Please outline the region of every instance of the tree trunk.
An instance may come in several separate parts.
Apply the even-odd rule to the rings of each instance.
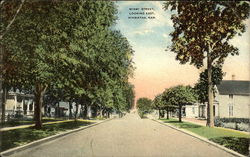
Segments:
[[[1,103],[2,107],[1,105],[2,109],[1,122],[3,125],[5,122],[5,117],[6,107],[7,95],[8,91],[6,87],[3,87],[2,100],[2,105]]]
[[[84,106],[83,117],[83,119],[87,119],[88,117],[88,105],[86,103]]]
[[[110,118],[110,111],[108,111],[108,118]]]
[[[73,109],[72,103],[73,102],[69,101],[69,119],[73,118],[72,117],[72,107]]]
[[[167,112],[167,119],[169,119],[169,108],[168,107],[166,108]]]
[[[159,119],[161,119],[160,112],[160,108],[159,111]]]
[[[77,101],[75,105],[76,107],[74,118],[75,122],[77,120],[77,116],[79,107],[79,103]]]
[[[0,46],[0,72],[1,70],[0,75],[0,98],[1,112],[2,116],[1,114],[1,122],[2,126],[0,127],[3,127],[3,124],[5,121],[4,122],[5,118],[5,108],[4,95],[4,91],[1,95],[1,89],[3,89],[3,78],[4,80],[3,76],[3,72],[2,74],[4,64],[3,59],[3,52],[4,54],[3,48],[4,47]],[[2,4],[2,1],[1,2]]]
[[[57,117],[60,118],[60,105],[58,101],[57,104]]]
[[[182,105],[179,105],[179,122],[182,122]]]
[[[34,113],[35,127],[37,129],[41,129],[42,127],[42,109],[43,97],[45,92],[47,88],[47,85],[44,85],[40,83],[37,83],[35,86],[35,94],[34,92],[35,99],[34,97],[35,101],[35,115]]]
[[[207,114],[207,123],[206,125],[210,127],[214,127],[214,123],[213,106],[213,91],[212,87],[213,89],[212,76],[212,62],[211,58],[210,51],[211,48],[209,48],[207,56],[207,61],[208,77],[208,97]]]

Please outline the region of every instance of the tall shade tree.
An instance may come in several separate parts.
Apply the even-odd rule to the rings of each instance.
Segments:
[[[244,1],[199,1],[195,2],[177,1],[169,1],[164,3],[164,8],[173,11],[171,18],[173,22],[174,31],[171,34],[172,40],[172,44],[169,49],[176,54],[176,59],[180,61],[181,64],[189,63],[194,65],[198,68],[202,67],[204,63],[204,59],[206,58],[208,77],[208,112],[207,125],[213,128],[214,124],[213,108],[212,77],[212,66],[216,64],[223,64],[225,59],[229,55],[239,55],[238,49],[229,43],[230,39],[237,35],[241,35],[245,30],[245,25],[244,21],[249,17],[250,9],[249,3]]]
[[[35,114],[36,128],[40,129],[42,126],[41,118],[42,114],[41,110],[43,102],[43,98],[48,88],[62,89],[66,93],[68,101],[74,101],[76,105],[91,104],[97,100],[100,100],[101,104],[107,107],[114,105],[114,96],[116,92],[113,87],[121,87],[127,80],[130,71],[132,50],[126,39],[118,31],[111,31],[111,26],[115,23],[116,15],[116,9],[113,2],[101,1],[87,1],[81,0],[76,2],[66,1],[29,1],[25,2],[18,16],[9,31],[1,42],[9,51],[13,53],[12,57],[17,58],[22,64],[21,75],[23,79],[22,83],[28,87],[32,87],[35,98]],[[7,13],[2,19],[9,19]],[[125,100],[125,97],[118,96],[121,100]],[[118,95],[121,95],[122,91],[121,89]]]
[[[172,106],[175,106],[179,108],[179,122],[183,121],[182,120],[182,106],[185,105],[189,105],[197,101],[197,97],[194,91],[190,86],[185,86],[179,85],[168,89],[164,92],[164,98],[166,102]]]
[[[12,64],[10,60],[9,59],[11,52],[7,52],[5,48],[1,43],[0,46],[0,72],[1,70],[0,77],[0,91],[4,92],[0,92],[1,98],[2,101],[0,102],[1,106],[1,116],[2,124],[4,123],[5,119],[5,113],[6,97],[11,86],[15,86],[16,88],[17,81],[18,83],[20,77],[17,77],[17,68],[13,68],[16,67],[20,67],[20,64]],[[2,0],[0,4],[0,11],[1,9],[0,19],[1,23],[0,24],[0,42],[3,38],[5,34],[6,35],[14,22],[22,7],[25,0],[15,1],[10,1],[6,2],[6,0]],[[8,19],[3,20],[5,15],[1,13],[4,12],[8,14]],[[16,77],[15,78],[10,74],[16,73]],[[7,6],[8,10],[5,9]]]
[[[45,1],[33,2],[29,1],[29,2],[24,3],[22,9],[7,33],[1,42],[8,51],[12,53],[12,62],[14,58],[23,64],[18,68],[21,68],[20,72],[22,80],[22,84],[29,87],[33,86],[33,89],[35,97],[35,119],[37,128],[41,128],[41,112],[43,96],[55,72],[52,67],[53,67],[50,61],[51,56],[40,48],[50,43],[43,39],[43,35],[46,35],[50,32],[49,29],[53,24],[54,16],[53,10],[54,6],[53,2],[43,2]],[[9,5],[15,5],[15,2],[12,1],[5,5],[2,18],[4,23],[7,23],[9,15],[8,13]],[[51,5],[51,10],[49,10]],[[51,18],[44,18],[49,17]]]

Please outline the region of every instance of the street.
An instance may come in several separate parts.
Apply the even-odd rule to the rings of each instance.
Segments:
[[[148,119],[140,119],[138,115],[131,113],[120,119],[115,119],[90,128],[68,135],[46,143],[17,153],[12,155],[14,157],[61,157],[104,156],[122,156],[127,157],[134,156],[132,157],[141,156],[150,156],[154,157],[159,156],[164,156],[207,157],[217,157],[232,156],[232,155],[215,147],[210,145],[195,138],[170,128]]]

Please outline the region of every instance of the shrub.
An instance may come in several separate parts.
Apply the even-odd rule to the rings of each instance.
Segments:
[[[249,131],[249,127],[250,119],[246,118],[220,118],[216,117],[215,120],[215,126],[222,127],[230,128],[232,129],[245,131]]]

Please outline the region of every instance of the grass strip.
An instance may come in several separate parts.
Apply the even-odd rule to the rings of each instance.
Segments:
[[[0,146],[1,150],[0,151],[4,151],[8,149],[23,145],[34,141],[40,139],[57,134],[64,131],[78,128],[84,126],[88,125],[93,124],[93,122],[81,121],[66,121],[62,123],[44,125],[42,129],[41,130],[37,130],[32,127],[28,128],[18,129],[6,131],[2,131],[0,132],[1,140]]]
[[[212,128],[188,122],[178,122],[178,120],[172,119],[166,120],[168,119],[162,119],[162,121],[171,125],[173,125],[179,128],[187,130],[198,135],[206,138],[209,140],[224,146],[237,152],[247,156],[249,155],[249,151],[248,149],[249,145],[250,135],[234,131],[228,130],[224,130],[226,129],[216,127]]]
[[[15,120],[11,120],[7,122],[4,122],[6,123],[0,125],[2,127],[13,127],[23,125],[33,124],[35,123],[32,119],[30,120],[19,120],[13,119]],[[47,122],[51,122],[62,121],[65,119],[57,118],[43,118],[42,121],[43,123]]]

